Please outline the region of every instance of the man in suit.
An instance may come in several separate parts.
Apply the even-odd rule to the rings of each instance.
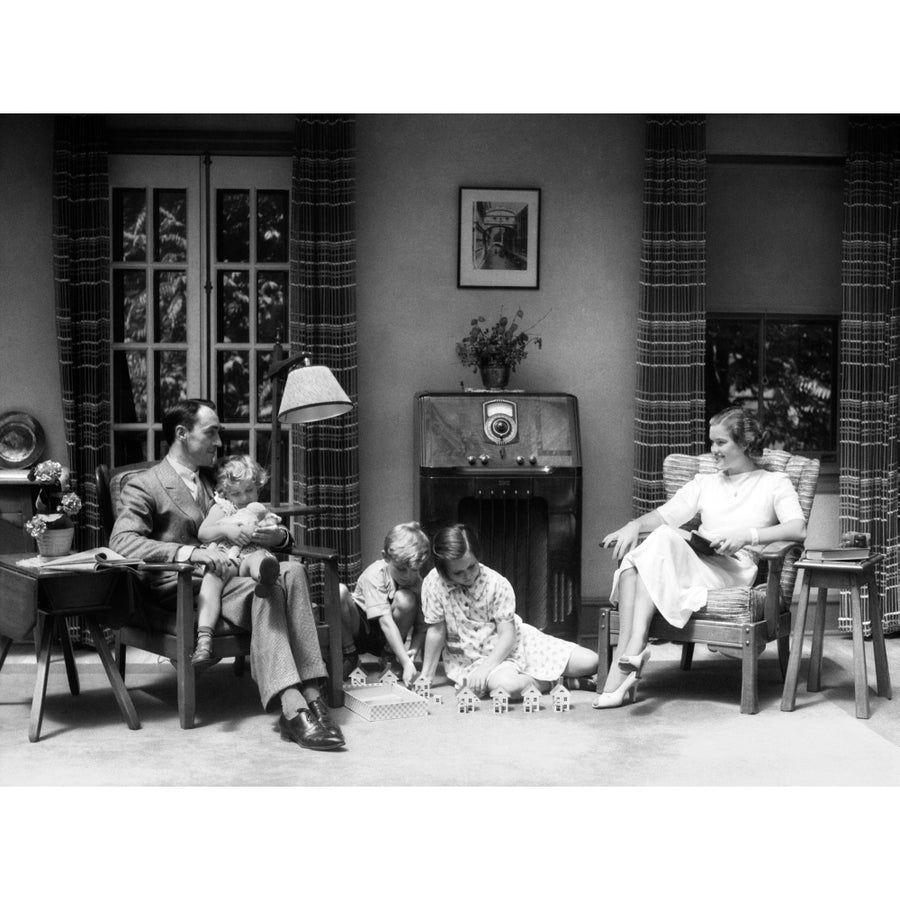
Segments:
[[[219,420],[213,405],[200,399],[177,402],[163,417],[163,434],[170,448],[165,460],[127,480],[121,492],[119,513],[110,538],[110,547],[125,556],[141,558],[149,562],[183,562],[187,561],[223,576],[229,564],[227,554],[214,546],[199,546],[198,529],[213,501],[212,483],[204,469],[214,466],[221,441]],[[318,680],[326,675],[303,568],[297,563],[281,563],[281,577],[268,598],[257,597],[252,578],[233,577],[223,588],[221,617],[232,624],[251,632],[251,668],[265,709],[278,698],[282,711],[278,722],[281,735],[308,749],[331,750],[344,746],[345,740],[339,728],[333,721],[318,689]],[[255,543],[278,550],[288,548],[293,541],[287,529],[279,525],[261,525],[251,538]],[[149,585],[154,601],[165,607],[173,606],[176,575],[167,575]]]

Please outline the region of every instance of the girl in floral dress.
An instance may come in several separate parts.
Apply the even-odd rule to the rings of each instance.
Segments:
[[[479,696],[500,687],[516,700],[532,685],[544,693],[562,676],[571,677],[570,686],[588,687],[588,677],[597,674],[598,654],[574,643],[545,634],[522,620],[515,612],[515,595],[508,579],[479,562],[480,548],[477,536],[468,526],[458,524],[438,531],[431,546],[436,567],[423,580],[421,596],[425,621],[428,627],[421,678],[432,679],[442,650],[445,671],[449,679],[459,685],[465,684]]]

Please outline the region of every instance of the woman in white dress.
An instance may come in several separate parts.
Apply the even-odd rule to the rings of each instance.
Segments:
[[[650,656],[648,637],[651,622],[657,611],[675,627],[683,627],[693,613],[705,606],[708,590],[751,585],[757,570],[757,557],[748,547],[780,540],[803,541],[807,530],[797,494],[787,475],[758,468],[754,458],[759,456],[760,432],[752,414],[739,407],[730,407],[710,419],[709,438],[717,472],[697,475],[663,505],[605,536],[601,546],[611,547],[620,563],[613,580],[611,603],[619,608],[619,664],[612,666],[603,689],[594,702],[596,708],[620,707],[627,698],[633,701],[644,664]],[[690,533],[679,527],[699,513],[701,522],[699,530],[710,542],[715,553],[701,556],[690,547]],[[639,544],[640,534],[649,532],[647,539]]]

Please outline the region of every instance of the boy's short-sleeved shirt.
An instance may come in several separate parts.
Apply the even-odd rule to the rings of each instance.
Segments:
[[[353,597],[358,606],[365,611],[367,619],[379,618],[391,612],[391,605],[398,588],[390,573],[390,565],[388,561],[382,559],[374,562],[365,569],[359,577],[353,592]],[[417,584],[407,589],[417,592],[421,591],[421,579]]]

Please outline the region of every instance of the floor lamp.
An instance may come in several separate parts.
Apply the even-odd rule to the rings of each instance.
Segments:
[[[279,339],[273,347],[272,356],[267,376],[272,382],[272,408],[270,504],[277,507],[281,500],[281,424],[303,424],[332,418],[351,411],[352,403],[329,368],[321,365],[312,365],[310,354],[303,352],[286,357]]]

